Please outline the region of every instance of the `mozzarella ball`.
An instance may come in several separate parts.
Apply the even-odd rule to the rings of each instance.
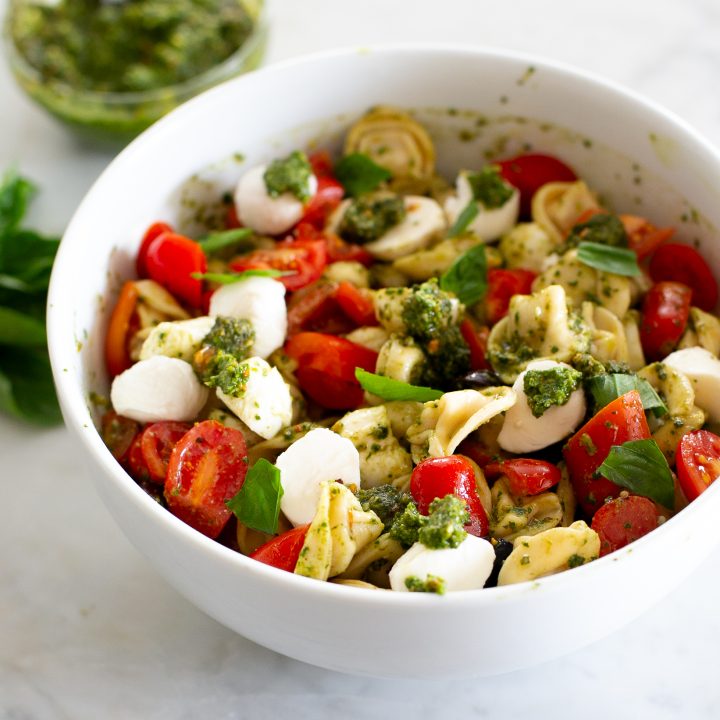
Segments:
[[[662,362],[677,371],[683,374],[691,381],[695,394],[695,404],[708,414],[708,420],[712,422],[720,422],[720,360],[709,351],[700,347],[694,347],[676,351],[667,356]]]
[[[287,331],[287,310],[285,302],[285,287],[279,281],[266,277],[249,277],[243,280],[221,287],[211,295],[209,311],[210,317],[225,316],[250,320],[255,332],[255,338],[253,346],[253,355],[264,359],[284,344]]]
[[[286,232],[303,217],[305,205],[292,194],[288,192],[283,193],[277,197],[271,197],[265,184],[264,175],[268,165],[261,165],[251,169],[242,176],[235,190],[234,197],[237,213],[243,224],[262,234],[276,235]],[[317,179],[311,174],[309,181],[309,195],[313,196],[317,190]]]
[[[584,392],[581,387],[572,392],[567,403],[559,406],[552,406],[539,417],[533,415],[524,390],[524,377],[528,370],[546,370],[558,367],[571,367],[551,360],[540,360],[530,363],[527,367],[516,379],[513,386],[517,399],[515,403],[506,413],[503,425],[498,437],[498,443],[502,449],[515,453],[525,453],[539,450],[561,440],[569,435],[581,424],[586,412],[586,402]]]
[[[111,400],[116,413],[142,423],[164,421],[191,421],[198,415],[208,399],[208,389],[199,382],[191,365],[183,360],[156,355],[135,364],[114,379],[111,388]]]

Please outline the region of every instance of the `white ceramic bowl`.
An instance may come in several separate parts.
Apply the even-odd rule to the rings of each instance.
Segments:
[[[675,224],[685,241],[698,241],[720,277],[720,250],[712,225],[720,225],[720,156],[683,122],[625,90],[565,67],[492,50],[425,47],[341,51],[286,63],[226,83],[179,108],[138,138],[106,170],[79,207],[63,239],[51,281],[48,322],[52,364],[66,423],[81,439],[97,489],[127,536],[169,582],[196,605],[229,628],[280,653],[334,670],[382,676],[428,676],[501,673],[555,657],[598,639],[632,620],[682,581],[700,563],[720,535],[720,487],[712,486],[701,498],[656,531],[618,552],[583,567],[535,582],[442,596],[367,591],[308,580],[253,561],[199,534],[153,502],[114,461],[96,430],[88,398],[90,391],[107,392],[102,350],[105,323],[121,280],[130,276],[142,230],[157,218],[176,222],[188,211],[181,198],[226,186],[247,166],[318,140],[334,146],[351,121],[372,105],[382,103],[415,109],[436,139],[441,168],[449,175],[461,165],[480,165],[484,153],[506,156],[529,142],[535,150],[560,154],[618,210],[643,213],[659,225]],[[239,151],[247,158],[244,166],[227,159]]]

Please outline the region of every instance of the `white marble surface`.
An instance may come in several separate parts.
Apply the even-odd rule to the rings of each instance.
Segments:
[[[74,442],[63,428],[38,432],[0,417],[0,720],[26,720],[118,718],[364,718],[377,717],[628,718],[718,718],[719,697],[717,648],[720,642],[720,548],[685,583],[629,628],[575,654],[540,667],[491,679],[426,682],[369,680],[334,674],[283,658],[233,634],[199,612],[162,582],[119,532],[85,478]],[[716,142],[720,142],[720,95],[717,91],[717,69],[720,65],[720,3],[716,0],[504,0],[270,0],[273,29],[269,62],[313,50],[351,44],[402,41],[463,42],[518,49],[561,60],[610,77],[666,105]],[[15,88],[4,64],[0,64],[0,169],[14,162],[43,187],[33,212],[33,223],[60,232],[85,191],[110,158],[80,147]]]

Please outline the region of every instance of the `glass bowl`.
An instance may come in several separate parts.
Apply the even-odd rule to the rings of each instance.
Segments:
[[[125,144],[165,114],[192,97],[219,83],[256,68],[262,60],[267,40],[267,25],[263,0],[244,3],[255,22],[253,31],[238,49],[223,61],[198,75],[178,84],[140,92],[108,92],[79,89],[66,83],[44,79],[38,71],[25,59],[16,46],[10,30],[11,4],[4,26],[4,46],[11,70],[17,82],[28,96],[65,124],[83,139],[109,146],[119,146]]]

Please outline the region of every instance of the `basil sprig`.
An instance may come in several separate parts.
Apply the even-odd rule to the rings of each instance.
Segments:
[[[461,212],[447,233],[447,238],[453,238],[463,234],[478,215],[480,211],[479,205],[476,200],[471,200]]]
[[[644,439],[626,442],[621,445],[612,447],[606,459],[598,469],[599,473],[617,485],[626,488],[636,494],[647,497],[665,507],[674,508],[674,481],[667,460],[655,441],[651,439]]]
[[[487,265],[485,247],[482,243],[472,247],[455,260],[448,270],[440,278],[440,288],[445,291],[453,292],[464,305],[472,305],[482,299],[487,289]]]
[[[233,284],[251,277],[262,277],[277,278],[295,274],[294,272],[271,269],[250,269],[237,273],[201,273],[197,272],[191,273],[191,277],[202,280],[223,285]]]
[[[360,368],[356,368],[354,375],[364,390],[386,400],[396,400],[426,402],[438,399],[444,394],[440,391],[426,387],[413,385],[387,377],[368,372]]]
[[[624,276],[632,277],[640,275],[640,270],[635,252],[626,248],[611,246],[599,243],[582,241],[578,246],[577,259],[586,265],[602,271]]]
[[[668,414],[668,408],[649,382],[637,376],[623,373],[613,373],[611,374],[599,375],[589,378],[586,383],[588,389],[592,395],[597,409],[604,407],[617,398],[635,389],[640,395],[644,410],[653,412],[655,416],[659,417]]]
[[[249,228],[237,228],[224,231],[214,232],[197,241],[200,246],[206,255],[212,254],[222,249],[239,244],[253,235],[253,231]]]
[[[248,470],[244,483],[236,495],[226,502],[226,506],[232,511],[240,522],[250,528],[271,534],[277,533],[280,508],[280,501],[283,495],[283,489],[280,477],[280,470],[274,465],[262,457]]]
[[[363,153],[353,153],[343,157],[335,166],[335,173],[336,177],[343,187],[348,195],[355,197],[373,191],[382,183],[392,178],[392,172],[377,164],[367,155]]]

